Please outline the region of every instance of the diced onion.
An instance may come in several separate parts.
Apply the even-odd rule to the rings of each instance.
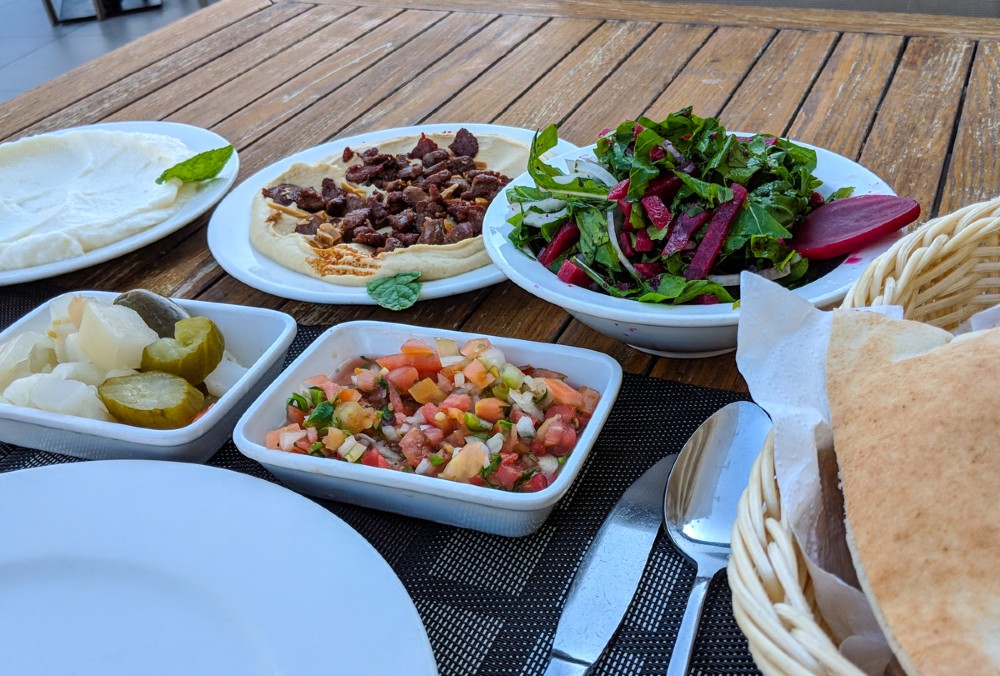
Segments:
[[[505,440],[502,434],[498,433],[490,437],[486,442],[487,447],[491,453],[498,453],[503,446]]]
[[[445,356],[440,358],[441,363],[443,367],[453,366],[461,363],[467,359],[464,355],[454,355],[452,356]]]
[[[535,436],[535,430],[532,422],[529,418],[523,417],[518,420],[515,426],[518,436],[525,439],[533,439]]]
[[[296,442],[307,436],[307,432],[304,429],[299,431],[285,431],[280,433],[279,438],[279,447],[282,451],[291,452]]]
[[[416,474],[424,475],[428,475],[432,474],[433,469],[433,465],[425,456],[417,466],[414,470]]]
[[[511,390],[508,394],[509,398],[525,413],[537,419],[542,419],[544,416],[543,412],[538,408],[534,402],[534,398],[532,392],[523,393]]]
[[[558,459],[552,455],[544,455],[537,458],[539,469],[545,476],[552,476],[557,472],[559,467]]]

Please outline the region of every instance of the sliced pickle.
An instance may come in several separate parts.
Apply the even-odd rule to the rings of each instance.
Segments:
[[[190,423],[204,407],[204,395],[183,378],[173,374],[154,371],[107,379],[98,389],[98,394],[112,416],[121,423],[155,429],[172,429],[182,427]]]
[[[215,324],[207,317],[193,317],[179,320],[175,325],[173,338],[161,338],[145,347],[142,358],[141,371],[158,371],[175,374],[185,379],[192,384],[199,384],[216,368],[222,359],[225,347],[223,336]]]
[[[145,323],[162,338],[174,336],[174,327],[177,322],[190,316],[185,310],[168,298],[144,289],[136,289],[122,293],[112,303],[128,307],[138,313]]]

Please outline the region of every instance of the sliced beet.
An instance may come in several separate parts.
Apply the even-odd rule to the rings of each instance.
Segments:
[[[712,267],[724,243],[731,226],[744,202],[748,194],[746,189],[740,185],[735,183],[730,186],[733,192],[733,198],[719,205],[715,210],[707,227],[706,232],[684,274],[685,279],[692,280],[705,278]]]
[[[547,267],[580,240],[580,232],[578,226],[573,221],[565,223],[561,226],[548,244],[542,249],[537,258],[538,262]]]
[[[630,179],[626,178],[618,183],[610,189],[607,198],[608,200],[617,201],[623,198],[627,195],[630,183]]]
[[[862,195],[837,200],[827,203],[811,212],[795,230],[789,245],[804,257],[816,260],[828,259],[851,253],[866,244],[914,222],[920,216],[920,206],[915,200],[891,195]]]
[[[663,268],[661,264],[657,262],[640,262],[638,263],[634,263],[634,267],[637,273],[644,279],[650,279],[664,272]]]
[[[661,231],[668,228],[672,219],[672,214],[659,195],[652,194],[648,194],[641,199],[641,203],[654,227]]]
[[[692,215],[686,214],[682,214],[677,218],[668,238],[662,254],[665,257],[683,249],[687,245],[690,238],[694,233],[698,231],[710,217],[710,212],[706,211],[702,211]]]
[[[587,288],[590,283],[590,279],[584,271],[570,260],[566,258],[561,265],[557,273],[557,277],[562,281],[571,284]]]
[[[636,231],[636,239],[634,247],[636,252],[643,253],[651,252],[655,247],[654,243],[646,229]]]

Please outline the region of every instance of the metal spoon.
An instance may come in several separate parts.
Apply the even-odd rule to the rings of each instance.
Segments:
[[[771,427],[771,421],[761,407],[748,402],[738,402],[724,407],[701,426],[682,450],[669,476],[665,496],[664,515],[667,532],[677,548],[696,564],[697,570],[696,579],[678,633],[668,667],[668,676],[679,676],[687,673],[694,643],[708,588],[715,574],[727,564],[730,552],[732,527],[735,521],[738,501],[748,482],[751,467],[760,450]]]

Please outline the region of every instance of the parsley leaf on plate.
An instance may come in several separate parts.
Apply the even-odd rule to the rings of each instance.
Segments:
[[[232,144],[224,147],[207,151],[200,153],[165,170],[156,180],[156,184],[161,184],[172,178],[177,178],[184,182],[193,182],[206,180],[216,177],[226,164],[234,151]]]
[[[366,285],[368,294],[379,306],[392,310],[401,310],[411,307],[416,301],[422,285],[416,281],[419,276],[420,272],[402,272],[393,277],[375,279]]]

